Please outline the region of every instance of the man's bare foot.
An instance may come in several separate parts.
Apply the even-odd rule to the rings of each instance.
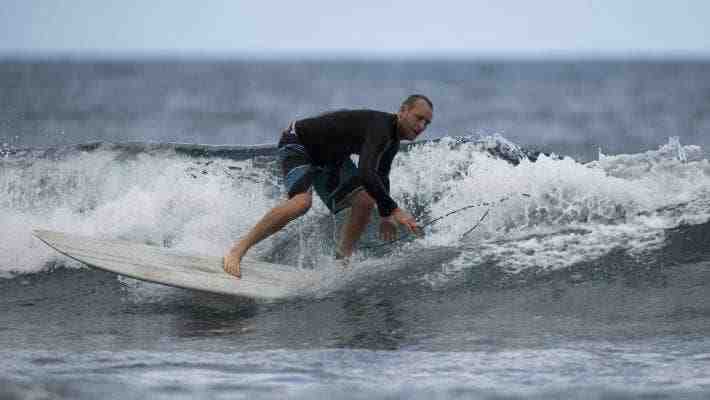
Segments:
[[[335,265],[341,270],[349,270],[351,267],[350,262],[350,258],[342,258],[340,259],[336,259],[335,261]]]
[[[351,254],[347,255],[343,254],[343,253],[340,249],[336,249],[335,254],[336,265],[341,268],[346,269],[350,267],[350,258]]]
[[[241,258],[240,256],[230,251],[230,252],[225,255],[223,259],[223,267],[225,272],[234,276],[239,279],[241,276],[240,266]]]

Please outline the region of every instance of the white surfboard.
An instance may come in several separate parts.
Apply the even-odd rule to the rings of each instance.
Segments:
[[[200,256],[189,254],[171,249],[120,240],[105,240],[65,233],[45,230],[34,230],[34,235],[54,249],[67,256],[95,268],[105,270],[137,279],[183,288],[269,300],[282,299],[307,295],[318,282],[321,275],[314,271],[298,269],[293,267],[245,259],[241,266],[241,280],[223,271],[223,259],[219,257]]]

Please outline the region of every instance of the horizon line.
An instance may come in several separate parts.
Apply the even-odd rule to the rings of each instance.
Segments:
[[[557,61],[710,61],[710,52],[676,50],[672,51],[623,50],[615,51],[575,51],[569,50],[476,52],[442,51],[419,52],[411,51],[384,52],[378,51],[233,51],[154,51],[136,50],[118,51],[96,50],[36,50],[0,49],[0,61],[14,60],[43,61],[129,61],[133,60],[160,61],[374,61]]]

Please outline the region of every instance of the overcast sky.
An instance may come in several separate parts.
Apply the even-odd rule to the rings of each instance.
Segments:
[[[522,54],[526,55],[565,54],[663,54],[668,53],[710,56],[710,0],[462,0],[458,1],[376,0],[343,1],[329,0],[257,0],[253,1],[181,0],[2,0],[0,10],[0,53],[74,53],[214,55],[252,54],[275,55],[281,54],[430,55]]]

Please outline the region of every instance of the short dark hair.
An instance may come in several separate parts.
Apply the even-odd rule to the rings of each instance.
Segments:
[[[429,98],[427,96],[419,94],[413,94],[409,96],[403,101],[403,102],[401,106],[403,109],[405,106],[408,108],[412,107],[418,100],[422,100],[426,102],[432,110],[434,109],[433,104]]]

